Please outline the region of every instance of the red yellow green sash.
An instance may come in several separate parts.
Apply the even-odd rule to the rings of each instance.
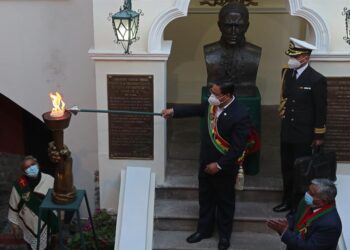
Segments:
[[[209,105],[208,108],[208,128],[210,137],[216,149],[223,154],[224,154],[228,151],[230,147],[230,143],[220,136],[220,135],[217,128],[217,122],[216,115],[217,107],[213,105]],[[258,136],[254,128],[252,128],[248,136],[247,141],[246,149],[243,151],[242,155],[238,158],[236,163],[240,165],[243,163],[245,156],[253,153],[258,151],[260,148],[260,141]]]
[[[334,209],[335,209],[335,204],[328,204],[321,208],[317,211],[313,213],[310,206],[305,205],[305,203],[302,204],[303,211],[298,211],[298,215],[300,216],[295,227],[295,231],[299,234],[302,239],[304,239],[308,229],[312,222],[316,220],[320,217],[330,212]],[[300,210],[300,205],[299,208]]]
[[[230,145],[225,139],[221,137],[217,129],[217,120],[215,116],[217,108],[217,107],[213,105],[209,105],[208,109],[208,126],[210,137],[213,143],[217,150],[223,154],[225,154],[229,149]]]

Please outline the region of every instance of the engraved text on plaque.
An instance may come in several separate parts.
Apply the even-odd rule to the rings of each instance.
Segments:
[[[113,159],[153,159],[153,116],[145,115],[113,114],[109,113],[109,157]],[[153,112],[153,75],[107,75],[108,95],[108,109],[115,110],[125,110],[134,111]]]

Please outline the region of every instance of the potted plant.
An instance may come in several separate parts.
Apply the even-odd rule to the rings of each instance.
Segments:
[[[104,209],[96,209],[95,213],[93,216],[93,221],[97,239],[98,239],[98,248],[105,250],[113,250],[114,248],[116,221],[115,217],[110,214]],[[83,234],[85,242],[86,249],[91,250],[96,250],[93,233],[92,227],[89,221],[83,227]],[[76,250],[81,250],[81,244],[80,235],[77,231],[68,241],[68,245],[69,249]]]

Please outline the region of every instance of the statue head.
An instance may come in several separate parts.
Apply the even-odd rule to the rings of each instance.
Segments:
[[[222,35],[220,40],[230,46],[243,45],[245,42],[245,34],[248,29],[249,25],[249,14],[248,10],[244,4],[232,2],[222,7],[219,13],[218,25]]]

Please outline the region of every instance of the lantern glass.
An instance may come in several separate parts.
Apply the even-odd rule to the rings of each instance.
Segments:
[[[135,17],[131,20],[131,38],[132,40],[136,40],[136,37],[138,29],[139,19],[139,15]]]
[[[139,26],[139,18],[141,11],[136,12],[131,9],[131,0],[125,0],[124,5],[124,9],[122,9],[118,12],[112,15],[112,23],[115,35],[117,39],[117,43],[121,43],[125,49],[125,53],[129,54],[129,49],[130,45],[138,39],[137,34]]]
[[[119,41],[128,41],[129,37],[129,23],[128,19],[115,19],[114,22],[116,30],[115,30],[118,42]]]

